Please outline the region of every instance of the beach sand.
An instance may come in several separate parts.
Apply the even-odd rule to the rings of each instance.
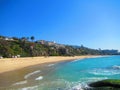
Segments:
[[[84,58],[95,57],[97,56],[93,56],[90,55],[86,56],[76,56],[72,57],[68,56],[57,56],[43,57],[34,57],[20,58],[12,58],[0,59],[0,73],[9,72],[7,71],[12,71],[26,67],[35,65],[40,64],[49,63],[56,62],[60,62],[70,60],[80,59]]]
[[[99,57],[97,56],[93,56],[89,55],[87,56],[76,56],[72,57],[68,56],[58,56],[42,57],[35,57],[19,58],[10,58],[0,59],[0,90],[7,90],[11,89],[12,90],[14,88],[19,88],[35,85],[39,82],[35,82],[37,81],[33,79],[37,78],[36,77],[36,75],[40,76],[39,75],[45,76],[50,73],[52,73],[50,72],[55,70],[54,65],[52,68],[51,65],[62,63],[63,64],[73,60],[79,59],[81,60],[85,58]],[[34,72],[38,72],[39,69],[41,71],[40,74],[39,73],[34,75],[28,79],[26,79],[25,80],[25,76],[30,74],[32,71],[32,73]],[[27,84],[22,84],[16,85],[14,87],[14,83],[15,84],[22,81],[22,83],[24,83],[23,81],[26,81],[27,80]]]

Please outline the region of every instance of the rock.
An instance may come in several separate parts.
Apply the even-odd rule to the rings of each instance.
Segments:
[[[90,87],[107,87],[120,88],[120,80],[112,79],[109,79],[105,80],[99,81],[89,84]]]

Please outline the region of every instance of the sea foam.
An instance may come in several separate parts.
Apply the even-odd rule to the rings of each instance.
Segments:
[[[49,64],[48,67],[54,66],[56,64]]]
[[[70,62],[76,62],[80,60],[83,60],[81,59],[77,59]]]
[[[21,81],[14,84],[13,85],[13,86],[18,85],[26,84],[27,83],[26,79],[25,81]]]
[[[99,75],[104,75],[102,76],[107,75],[105,76],[113,75],[120,74],[120,71],[116,70],[103,69],[96,69],[89,71],[90,74]]]
[[[35,74],[37,74],[41,72],[42,71],[38,70],[33,72],[27,74],[27,75],[24,76],[24,79],[26,79]]]
[[[42,80],[43,78],[43,76],[40,76],[35,79],[36,80]]]
[[[71,87],[73,88],[69,90],[83,90],[82,86],[83,85],[79,84],[73,87]]]
[[[115,65],[111,67],[114,69],[120,69],[120,66],[119,65]]]
[[[34,86],[30,87],[25,87],[17,90],[38,90],[38,86]]]

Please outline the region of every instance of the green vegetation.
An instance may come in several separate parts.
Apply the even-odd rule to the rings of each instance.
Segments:
[[[34,56],[68,56],[85,55],[115,55],[119,54],[117,50],[104,50],[98,49],[100,50],[92,49],[88,48],[83,46],[84,45],[79,46],[75,46],[69,45],[58,44],[53,42],[44,41],[44,40],[33,42],[35,38],[36,37],[32,36],[30,37],[31,41],[29,41],[29,37],[25,37],[19,38],[16,37],[8,38],[4,36],[0,36],[0,56],[6,57],[10,57],[14,56],[19,55],[23,57]]]

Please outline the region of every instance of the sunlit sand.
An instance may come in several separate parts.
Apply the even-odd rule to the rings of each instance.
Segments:
[[[7,71],[11,71],[19,69],[30,66],[34,65],[47,63],[56,62],[60,62],[70,60],[80,59],[84,58],[95,57],[97,56],[86,55],[88,56],[76,56],[72,57],[68,56],[63,57],[65,56],[61,56],[47,57],[34,57],[20,58],[12,58],[0,59],[0,73],[7,72]]]

